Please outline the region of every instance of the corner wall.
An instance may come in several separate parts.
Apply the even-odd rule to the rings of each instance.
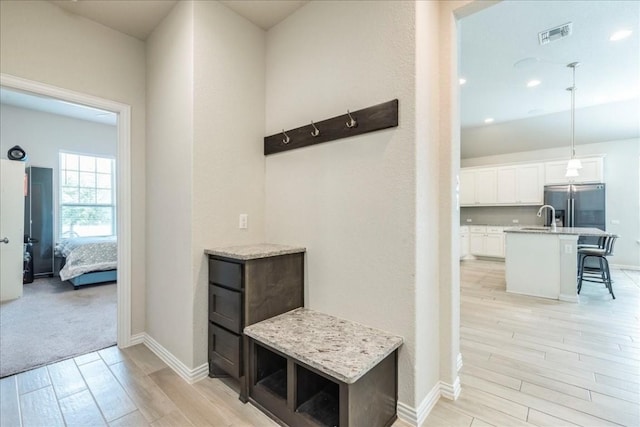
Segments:
[[[265,105],[265,32],[256,26],[218,2],[196,1],[194,7],[194,134],[192,187],[193,191],[192,232],[192,263],[194,283],[194,361],[194,367],[207,363],[208,287],[208,262],[204,252],[206,248],[264,242],[264,176],[265,160],[263,152]],[[238,229],[239,213],[248,213],[248,229]]]
[[[194,120],[193,93],[193,2],[179,2],[147,40],[147,181],[152,188],[147,193],[146,237],[147,241],[147,290],[146,333],[187,366],[192,368],[193,352],[193,336],[193,277],[191,265],[192,241],[192,217],[193,124]]]
[[[131,257],[131,308],[131,334],[143,332],[145,327],[145,115],[145,62],[144,43],[136,39],[67,12],[47,1],[0,1],[0,72],[19,77],[127,104],[132,107],[131,124],[131,214],[132,220]]]
[[[148,258],[147,333],[196,377],[202,373],[207,362],[208,340],[208,262],[203,250],[214,247],[264,242],[264,160],[262,139],[264,135],[264,32],[218,2],[184,1],[178,3],[148,40],[147,68],[148,72],[148,181],[154,188],[148,192],[147,232]],[[241,212],[249,214],[249,227],[245,230],[238,229],[238,216]]]
[[[416,243],[416,80],[415,2],[310,2],[267,33],[266,82],[266,135],[338,115],[393,99],[399,98],[399,127],[268,156],[266,160],[266,237],[270,241],[307,247],[305,303],[310,308],[379,328],[405,337],[399,360],[399,401],[414,409],[424,396],[416,396],[416,390],[430,389],[438,376],[437,337],[433,345],[435,363],[417,367],[416,351],[417,332],[430,343],[438,334],[438,322],[416,326],[416,263],[429,260],[417,260]],[[427,281],[424,286],[437,295],[437,282]],[[437,182],[437,170],[426,173]],[[426,137],[419,144],[436,144]],[[421,218],[420,223],[433,224],[429,218]],[[415,385],[424,381],[431,384],[425,387]]]

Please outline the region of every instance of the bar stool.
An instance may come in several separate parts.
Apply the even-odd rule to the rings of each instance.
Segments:
[[[612,289],[612,283],[608,261],[606,257],[612,254],[615,242],[619,236],[615,235],[607,235],[602,242],[602,247],[582,247],[578,249],[579,260],[578,279],[577,293],[579,294],[581,290],[583,281],[598,283],[603,283],[609,291],[613,299],[616,299]],[[589,267],[585,266],[585,262],[589,257],[598,259],[599,267]]]

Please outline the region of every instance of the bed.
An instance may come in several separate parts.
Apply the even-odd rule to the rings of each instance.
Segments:
[[[76,289],[84,285],[112,282],[117,280],[117,241],[115,236],[108,237],[80,237],[65,239],[56,246],[56,256],[62,259],[59,275],[62,281],[69,281]]]

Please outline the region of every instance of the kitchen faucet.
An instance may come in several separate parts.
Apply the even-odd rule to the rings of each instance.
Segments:
[[[550,227],[551,225],[551,231],[556,231],[555,213],[555,209],[553,206],[549,205],[543,205],[539,210],[537,213],[537,216],[540,217],[542,216],[542,213],[545,208],[549,208],[551,210],[552,216],[551,222]]]

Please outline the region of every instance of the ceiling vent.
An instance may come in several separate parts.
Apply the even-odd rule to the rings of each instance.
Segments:
[[[570,36],[572,33],[572,23],[570,22],[559,26],[555,27],[542,32],[538,33],[539,44],[542,45]]]

